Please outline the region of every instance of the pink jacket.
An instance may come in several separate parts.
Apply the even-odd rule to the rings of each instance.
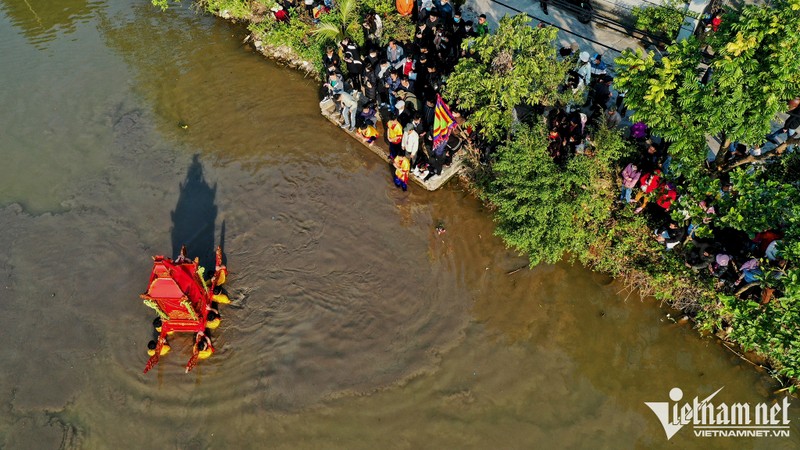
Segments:
[[[641,172],[633,163],[628,164],[622,172],[623,183],[623,187],[628,188],[632,188],[636,187],[638,181],[641,176]]]

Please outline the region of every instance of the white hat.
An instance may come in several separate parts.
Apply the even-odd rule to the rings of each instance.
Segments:
[[[400,110],[404,109],[405,103],[403,100],[399,100],[395,105],[395,108],[399,110]]]
[[[590,56],[588,52],[584,51],[580,53],[579,57],[582,62],[588,62],[590,58]]]

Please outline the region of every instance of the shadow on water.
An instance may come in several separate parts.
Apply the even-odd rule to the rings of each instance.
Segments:
[[[216,190],[216,183],[213,187],[204,179],[203,167],[199,159],[199,155],[195,154],[188,169],[186,177],[180,185],[180,191],[176,208],[170,213],[173,224],[171,235],[173,257],[177,257],[183,244],[187,246],[187,254],[190,258],[199,257],[201,266],[213,271],[215,246],[214,239],[215,223],[217,215],[217,208],[215,204]],[[224,235],[224,224],[222,234]]]
[[[220,235],[219,243],[218,244],[221,250],[222,254],[222,264],[227,266],[227,258],[225,250],[226,223],[224,219],[221,224]]]

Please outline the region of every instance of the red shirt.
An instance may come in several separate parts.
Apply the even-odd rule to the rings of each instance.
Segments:
[[[414,61],[412,60],[410,61],[406,61],[403,67],[403,74],[408,77],[410,73],[413,72],[414,66]]]
[[[667,188],[665,192],[662,188],[661,195],[657,198],[656,202],[658,205],[668,211],[673,201],[675,201],[677,197],[676,191],[671,189]]]
[[[758,233],[752,241],[758,244],[758,248],[761,254],[765,253],[767,248],[772,241],[784,238],[783,233],[779,231],[768,230],[763,232]]]
[[[289,17],[285,10],[280,10],[274,13],[276,21],[280,21],[288,23],[289,21]]]
[[[660,183],[660,171],[656,170],[652,175],[648,173],[643,175],[640,179],[640,185],[645,189],[643,189],[645,193],[650,193],[654,191],[658,187]]]
[[[718,29],[722,21],[723,20],[719,17],[714,17],[711,22],[712,30],[716,32]]]

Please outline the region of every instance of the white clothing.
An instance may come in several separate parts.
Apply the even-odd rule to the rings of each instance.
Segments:
[[[402,148],[407,152],[411,154],[412,158],[416,155],[419,145],[419,136],[417,132],[412,128],[404,132],[401,144]]]

